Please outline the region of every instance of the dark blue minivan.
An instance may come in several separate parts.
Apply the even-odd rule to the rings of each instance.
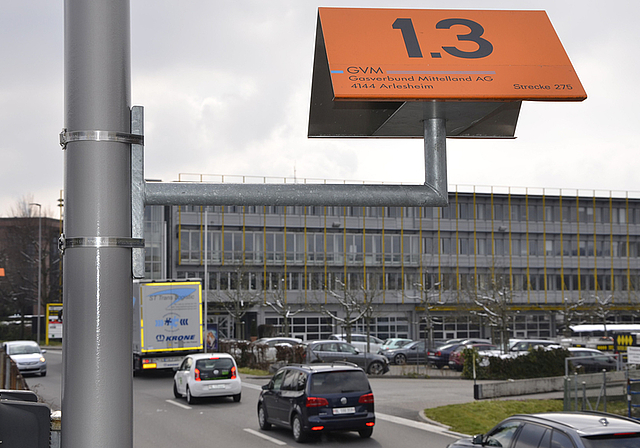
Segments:
[[[267,385],[263,386],[257,407],[259,425],[262,430],[268,430],[273,425],[291,428],[295,442],[303,442],[312,434],[327,431],[357,431],[362,438],[371,437],[375,423],[374,398],[367,376],[362,369],[351,363],[336,362],[331,364],[291,365],[280,368]]]

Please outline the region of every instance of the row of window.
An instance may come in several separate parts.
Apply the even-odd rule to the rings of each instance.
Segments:
[[[373,291],[418,291],[422,290],[463,291],[489,291],[503,288],[516,291],[638,291],[640,287],[640,275],[627,276],[623,274],[611,276],[609,272],[603,271],[594,276],[592,272],[587,273],[548,274],[526,274],[518,273],[496,277],[488,273],[475,274],[471,273],[425,273],[421,279],[419,273],[379,272],[358,273],[354,272],[312,272],[306,274],[302,272],[266,272],[250,272],[225,271],[221,272],[209,272],[209,290],[223,290],[276,291],[284,289],[295,291],[311,290],[320,291],[324,290],[341,291],[345,289],[359,291],[363,288]],[[187,271],[180,271],[177,278],[204,278],[203,272]]]
[[[640,223],[640,207],[634,202],[630,207],[623,203],[612,203],[599,201],[594,208],[592,200],[587,199],[577,200],[573,198],[565,199],[561,207],[558,200],[549,205],[543,205],[540,201],[512,200],[510,204],[503,201],[492,204],[483,200],[475,203],[469,198],[456,201],[455,197],[450,197],[449,207],[439,208],[391,207],[369,207],[275,206],[180,206],[180,212],[202,213],[205,209],[210,213],[229,214],[287,215],[308,216],[392,218],[403,218],[448,219],[496,221],[551,222],[578,222],[584,224],[603,223],[624,224],[629,223],[636,224]]]
[[[497,234],[492,237],[484,233],[475,236],[468,232],[460,232],[456,238],[455,234],[447,233],[439,239],[429,236],[420,239],[420,235],[337,233],[319,233],[242,231],[230,231],[208,230],[207,254],[211,262],[274,263],[319,263],[338,264],[351,263],[373,265],[396,263],[419,264],[421,254],[523,256],[538,256],[627,257],[640,257],[640,242],[636,236],[632,239],[622,235],[598,235],[594,242],[593,235],[564,235],[516,234],[509,235]],[[182,263],[201,263],[205,254],[201,249],[204,236],[200,229],[182,229],[180,233],[180,259]]]

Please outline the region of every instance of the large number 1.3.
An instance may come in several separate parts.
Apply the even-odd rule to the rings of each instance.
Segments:
[[[457,18],[440,20],[436,25],[436,29],[449,29],[455,25],[459,25],[466,26],[469,30],[469,34],[461,34],[457,35],[458,41],[468,41],[476,43],[479,47],[474,51],[464,51],[452,46],[442,46],[443,50],[452,56],[461,58],[474,59],[482,58],[490,55],[493,50],[493,45],[487,40],[481,37],[484,32],[484,28],[478,23],[469,19]],[[423,57],[420,45],[411,18],[398,18],[392,25],[393,29],[401,30],[407,53],[410,58],[421,58]],[[432,57],[441,57],[440,53],[431,53]]]

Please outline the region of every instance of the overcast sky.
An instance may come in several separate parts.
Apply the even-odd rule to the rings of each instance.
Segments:
[[[449,190],[462,186],[524,187],[573,194],[579,189],[608,194],[609,190],[639,192],[638,122],[640,26],[640,3],[620,0],[600,1],[403,1],[354,0],[322,2],[302,0],[238,0],[225,2],[210,0],[131,0],[132,54],[132,104],[145,107],[145,175],[148,179],[177,180],[180,173],[191,173],[420,183],[424,181],[422,146],[421,140],[355,139],[307,139],[307,133],[317,12],[319,6],[334,6],[457,9],[522,9],[546,11],[587,93],[587,101],[575,103],[523,102],[514,140],[447,140]],[[0,7],[0,158],[0,216],[8,216],[22,197],[42,204],[50,216],[58,217],[57,200],[63,187],[63,154],[57,141],[63,123],[63,0],[5,0]]]

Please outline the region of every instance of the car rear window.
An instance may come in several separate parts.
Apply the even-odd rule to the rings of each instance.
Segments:
[[[314,395],[354,392],[361,392],[370,390],[370,386],[367,377],[363,371],[331,371],[312,374],[311,380],[310,393]]]
[[[234,365],[233,361],[228,358],[220,358],[214,359],[201,359],[196,361],[196,367],[199,371],[201,380],[229,379],[232,375],[232,369]]]
[[[586,448],[635,448],[640,447],[640,433],[631,433],[629,434],[615,434],[593,437],[583,437],[582,439]]]

